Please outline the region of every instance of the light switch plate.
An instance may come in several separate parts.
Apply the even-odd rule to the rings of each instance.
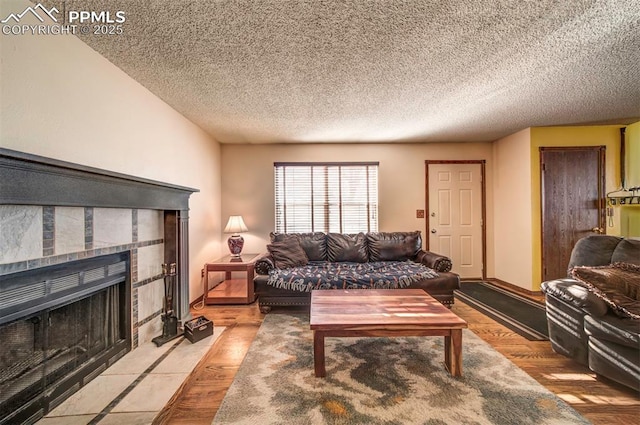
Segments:
[[[425,210],[419,209],[416,212],[416,217],[419,218],[424,218],[425,216]]]

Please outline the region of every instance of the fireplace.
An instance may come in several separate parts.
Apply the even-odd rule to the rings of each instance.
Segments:
[[[0,388],[0,424],[29,423],[47,413],[129,351],[131,346],[130,305],[130,259],[128,252],[86,259],[0,277]]]
[[[191,318],[189,306],[188,204],[190,195],[198,190],[189,188],[0,148],[0,289],[0,424],[32,423],[129,351],[161,334],[164,284],[161,264],[176,263],[176,297],[174,306],[179,328]]]

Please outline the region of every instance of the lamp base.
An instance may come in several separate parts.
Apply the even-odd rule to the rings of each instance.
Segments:
[[[228,238],[228,246],[232,257],[240,257],[244,244],[244,240],[242,236],[240,235],[232,235],[232,236]]]

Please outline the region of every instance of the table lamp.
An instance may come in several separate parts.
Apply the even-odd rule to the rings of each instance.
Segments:
[[[247,232],[248,230],[243,220],[242,216],[237,215],[230,216],[227,224],[224,230],[224,233],[229,233],[233,234],[228,238],[228,246],[231,253],[232,257],[240,257],[242,249],[243,249],[244,241],[243,237],[238,233],[243,232]]]

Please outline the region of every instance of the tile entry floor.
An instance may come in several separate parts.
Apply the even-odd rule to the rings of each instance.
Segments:
[[[77,392],[39,421],[36,425],[84,425],[91,424],[110,425],[114,424],[143,425],[151,424],[155,417],[171,398],[223,331],[224,327],[214,327],[214,334],[194,344],[183,338],[170,341],[159,347],[151,342],[142,345],[129,353]]]

